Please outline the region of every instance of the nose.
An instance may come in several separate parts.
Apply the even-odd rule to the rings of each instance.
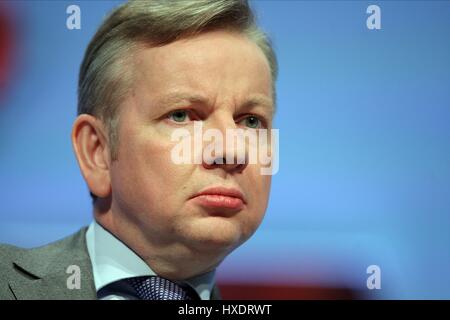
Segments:
[[[210,117],[210,119],[204,121],[204,130],[203,157],[202,166],[206,169],[222,169],[229,173],[240,173],[248,166],[248,147],[245,139],[239,143],[238,140],[234,134],[233,130],[239,129],[235,122],[233,115],[223,112]]]

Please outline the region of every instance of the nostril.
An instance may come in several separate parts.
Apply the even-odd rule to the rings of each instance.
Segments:
[[[213,164],[217,165],[220,164],[224,164],[226,163],[226,159],[224,158],[218,158],[214,160]]]
[[[210,160],[212,161],[204,161],[203,164],[204,167],[209,169],[218,168],[222,168],[226,170],[231,170],[236,171],[240,173],[244,170],[247,164],[246,160],[245,162],[235,161],[238,159],[231,159],[227,163],[227,158],[225,157],[218,157],[216,158]]]
[[[246,167],[246,164],[241,164],[237,165],[236,171],[240,172],[239,173],[243,171]]]

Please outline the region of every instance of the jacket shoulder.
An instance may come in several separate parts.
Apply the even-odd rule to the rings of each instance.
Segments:
[[[70,261],[77,261],[88,264],[90,263],[85,240],[86,226],[77,232],[69,236],[51,243],[42,246],[29,249],[7,244],[0,244],[0,299],[14,299],[15,297],[11,288],[10,284],[22,279],[35,280],[46,276],[51,272],[62,268]],[[58,273],[64,274],[65,268]]]
[[[32,248],[23,248],[8,244],[0,244],[0,268],[11,266],[11,262],[24,259],[30,257],[39,259],[44,263],[51,261],[53,256],[58,256],[61,254],[67,254],[67,251],[71,251],[71,254],[77,255],[78,252],[83,253],[86,246],[85,239],[85,234],[88,227],[83,227],[78,232],[56,241],[40,246]]]
[[[3,277],[7,274],[7,271],[13,267],[13,261],[17,258],[21,256],[27,249],[22,248],[15,246],[7,244],[0,244],[0,280],[1,278],[3,281]]]
[[[0,244],[0,267],[4,267],[3,266],[4,263],[10,260],[14,257],[21,254],[26,249],[11,245],[7,244]]]

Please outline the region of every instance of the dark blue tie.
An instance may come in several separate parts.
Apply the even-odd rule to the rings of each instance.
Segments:
[[[142,300],[201,300],[193,288],[185,284],[176,283],[164,278],[157,276],[142,276],[140,277],[136,277],[124,279],[123,281],[130,285],[135,291],[136,297]]]

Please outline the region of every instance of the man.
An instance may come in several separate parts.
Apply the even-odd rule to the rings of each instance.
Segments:
[[[227,255],[250,237],[260,224],[267,206],[271,176],[261,174],[262,163],[249,163],[247,151],[244,161],[235,161],[240,149],[235,143],[214,152],[213,159],[202,157],[206,144],[193,145],[193,156],[202,160],[179,164],[175,159],[173,150],[179,142],[172,139],[177,132],[192,134],[200,123],[203,130],[213,129],[224,135],[227,129],[239,129],[250,132],[271,129],[274,110],[274,84],[277,70],[275,56],[267,38],[256,26],[247,1],[234,0],[158,1],[129,2],[116,9],[100,27],[87,49],[80,71],[78,116],[73,126],[72,139],[74,150],[83,176],[93,197],[94,221],[90,226],[67,238],[40,248],[27,250],[5,245],[0,249],[0,298],[8,299],[220,299],[215,282],[215,269]]]

